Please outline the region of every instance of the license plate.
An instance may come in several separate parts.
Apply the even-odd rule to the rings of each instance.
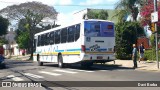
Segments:
[[[97,59],[103,59],[103,57],[101,56],[97,56]]]

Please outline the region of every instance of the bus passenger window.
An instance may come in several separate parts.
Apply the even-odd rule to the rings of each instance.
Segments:
[[[60,42],[60,30],[56,30],[58,31],[55,31],[55,44],[59,44]]]
[[[61,43],[66,43],[67,41],[67,28],[63,28],[61,31]]]
[[[54,32],[53,30],[50,34],[49,42],[50,44],[54,44]]]
[[[47,37],[45,38],[47,38],[46,42],[47,40],[47,45],[50,45],[50,39],[49,41],[50,37],[50,33],[47,33]]]
[[[41,46],[41,36],[39,34],[38,39],[38,45],[36,46]]]
[[[48,41],[47,34],[48,33],[44,34],[44,45],[48,45]]]
[[[73,41],[77,41],[80,35],[80,24],[79,24],[75,26],[77,27],[76,28],[74,36],[75,40]]]
[[[45,44],[45,38],[44,40],[45,36],[43,33],[41,36],[41,46],[44,46]]]
[[[74,38],[75,26],[72,26],[68,28],[68,42],[74,42]]]

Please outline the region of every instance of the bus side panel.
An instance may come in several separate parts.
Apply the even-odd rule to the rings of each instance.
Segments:
[[[81,44],[80,40],[81,42],[80,38],[75,42],[65,44],[64,48],[65,46],[66,48],[64,52],[62,52],[63,56],[63,62],[66,63],[73,63],[78,62],[82,59],[80,59],[81,48]]]

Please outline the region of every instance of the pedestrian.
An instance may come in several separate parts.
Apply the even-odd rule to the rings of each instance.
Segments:
[[[132,58],[134,66],[133,67],[133,68],[137,68],[137,49],[135,44],[133,44],[133,45]]]
[[[25,56],[25,49],[22,50],[22,55]]]
[[[140,57],[139,58],[139,62],[143,60],[144,60],[144,53],[145,49],[143,45],[143,43],[141,43],[139,47],[139,53]]]

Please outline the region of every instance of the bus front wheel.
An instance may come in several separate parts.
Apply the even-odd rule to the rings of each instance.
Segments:
[[[62,55],[58,55],[58,66],[61,68],[65,67],[64,66]]]

